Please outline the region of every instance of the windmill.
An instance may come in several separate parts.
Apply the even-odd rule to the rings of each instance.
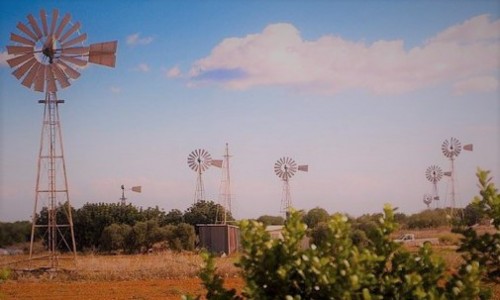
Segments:
[[[301,171],[308,172],[308,165],[297,165],[293,159],[289,157],[283,157],[278,159],[274,166],[274,170],[276,175],[283,181],[282,198],[281,203],[281,207],[280,211],[285,214],[286,217],[288,217],[289,212],[292,207],[291,197],[289,183],[290,178],[294,176],[297,171]]]
[[[430,204],[431,204],[433,200],[433,196],[429,194],[424,194],[423,198],[423,202],[426,204],[428,209],[430,208]]]
[[[122,193],[122,197],[120,198],[121,202],[122,205],[126,205],[126,200],[127,198],[125,196],[125,186],[123,185],[121,185]],[[131,188],[126,190],[130,190],[134,192],[141,193],[142,191],[142,186],[134,186]]]
[[[450,159],[451,165],[451,169],[449,172],[445,172],[444,175],[450,177],[451,185],[451,203],[452,215],[456,206],[456,202],[455,179],[456,179],[455,174],[455,170],[454,163],[455,159],[460,153],[462,149],[462,146],[459,140],[451,136],[450,140],[445,140],[441,146],[442,152],[444,156]],[[464,145],[463,149],[467,151],[473,151],[473,144],[468,144]]]
[[[189,167],[198,174],[197,178],[197,182],[194,197],[194,203],[200,201],[205,200],[204,186],[203,184],[202,173],[208,169],[212,164],[212,159],[210,153],[203,149],[197,149],[193,151],[188,155],[187,163]],[[214,161],[215,164],[219,161]]]
[[[443,175],[443,171],[442,170],[439,166],[435,165],[430,165],[432,166],[428,167],[425,173],[427,179],[432,183],[433,187],[432,201],[433,200],[438,201],[440,200],[438,192],[437,184],[441,179]]]
[[[57,98],[58,87],[62,89],[71,85],[71,80],[77,79],[80,75],[77,69],[91,63],[114,67],[116,58],[115,54],[117,46],[117,41],[93,44],[84,47],[83,42],[87,39],[87,35],[80,33],[80,22],[72,23],[70,14],[66,14],[60,19],[58,10],[54,9],[50,17],[42,8],[38,21],[31,13],[27,17],[28,23],[19,22],[16,26],[19,30],[19,34],[11,33],[10,40],[15,44],[7,46],[7,53],[14,57],[6,61],[13,70],[12,74],[26,87],[35,91],[45,93],[45,98],[37,102],[44,105],[44,114],[38,160],[35,201],[32,219],[32,226],[29,261],[32,262],[35,228],[46,228],[49,254],[50,268],[57,268],[59,257],[57,253],[59,247],[66,246],[76,261],[76,249],[70,203],[63,148],[59,107],[64,101]],[[37,215],[38,203],[45,200],[47,207],[47,222],[43,224],[38,223]],[[63,223],[55,217],[59,203],[64,203],[63,208],[67,221]],[[71,240],[62,232],[69,228]]]

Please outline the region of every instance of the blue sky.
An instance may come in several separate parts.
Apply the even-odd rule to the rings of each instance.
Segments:
[[[197,175],[186,164],[187,155],[194,149],[204,148],[215,158],[222,157],[226,141],[230,146],[233,202],[233,213],[238,219],[279,214],[282,186],[273,171],[274,161],[283,156],[290,156],[300,164],[309,164],[309,173],[297,173],[290,182],[293,205],[302,210],[317,206],[354,215],[381,211],[384,203],[391,203],[407,214],[425,209],[421,196],[433,189],[425,177],[426,168],[435,164],[448,171],[450,162],[441,154],[441,145],[445,139],[456,136],[463,144],[474,143],[474,152],[461,152],[455,163],[459,205],[465,205],[477,192],[475,173],[477,167],[490,169],[497,185],[500,174],[500,19],[500,2],[493,1],[121,1],[118,7],[115,1],[10,1],[0,3],[0,221],[29,219],[33,208],[37,158],[43,109],[36,101],[44,96],[22,86],[6,63],[10,32],[17,32],[16,23],[27,22],[27,14],[57,8],[83,24],[81,31],[88,34],[87,44],[118,39],[117,63],[114,69],[93,65],[81,70],[82,76],[69,87],[58,92],[58,97],[67,101],[60,109],[71,204],[77,208],[88,202],[118,202],[121,184],[144,186],[141,194],[127,192],[128,201],[143,207],[158,206],[166,211],[176,208],[183,210],[192,204]],[[206,198],[217,200],[221,174],[220,169],[210,168],[204,175]],[[441,206],[450,201],[450,185],[445,177],[439,184]]]

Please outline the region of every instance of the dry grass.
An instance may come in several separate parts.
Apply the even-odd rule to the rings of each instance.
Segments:
[[[0,261],[0,266],[10,262],[10,267],[14,269],[12,278],[21,281],[38,281],[43,280],[70,281],[118,281],[137,280],[183,278],[192,278],[196,277],[200,270],[202,263],[200,256],[196,253],[180,253],[167,251],[165,252],[143,255],[96,255],[92,254],[84,255],[77,255],[76,266],[74,260],[69,257],[59,261],[59,265],[60,271],[51,273],[43,272],[38,272],[35,270],[43,265],[47,265],[47,261],[35,261],[30,267],[36,271],[25,271],[28,267],[27,260],[28,256],[22,256],[2,257]],[[236,257],[231,256],[217,259],[217,265],[220,274],[225,277],[231,277],[238,276],[238,271],[234,264]]]

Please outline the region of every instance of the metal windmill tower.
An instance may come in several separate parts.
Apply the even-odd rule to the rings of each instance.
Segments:
[[[199,201],[205,200],[205,193],[203,181],[202,177],[202,173],[210,167],[212,163],[212,159],[210,154],[206,150],[202,149],[198,149],[191,152],[188,156],[187,162],[189,167],[198,174],[196,186],[194,196],[194,203],[197,203]]]
[[[276,175],[283,181],[282,195],[281,206],[280,212],[284,213],[287,218],[289,213],[292,207],[292,203],[290,190],[289,183],[290,178],[293,177],[296,171],[301,171],[308,172],[308,165],[297,165],[294,160],[289,157],[283,157],[278,159],[274,166],[274,170]]]
[[[231,191],[230,168],[230,162],[229,160],[231,156],[229,153],[228,143],[226,143],[225,152],[224,157],[223,155],[223,160],[212,160],[212,165],[217,167],[222,168],[222,173],[221,182],[219,190],[219,203],[224,209],[224,215],[222,220],[216,220],[216,223],[220,222],[225,225],[227,221],[227,212],[232,213],[231,200]],[[218,219],[219,214],[215,215]]]
[[[454,162],[456,157],[461,153],[462,148],[461,144],[459,140],[451,136],[450,140],[445,140],[441,146],[442,152],[444,156],[450,159],[451,165],[451,172],[445,172],[444,175],[450,176],[451,186],[451,203],[452,215],[456,205],[456,197],[455,182],[456,184],[455,169]],[[468,144],[464,145],[463,149],[469,151],[473,151],[473,144]]]
[[[439,201],[440,199],[438,191],[437,184],[441,179],[443,175],[443,171],[440,167],[436,165],[431,165],[433,166],[428,167],[425,174],[427,179],[432,183],[433,186],[432,199],[430,200]]]
[[[76,69],[85,66],[89,62],[107,66],[114,67],[116,58],[115,54],[117,46],[117,41],[93,44],[84,47],[83,42],[87,39],[87,35],[80,33],[80,22],[71,23],[71,16],[67,13],[60,19],[58,10],[54,9],[49,17],[43,9],[39,13],[38,21],[32,14],[27,15],[28,23],[19,22],[16,27],[20,30],[19,34],[11,33],[10,40],[15,44],[7,46],[7,52],[14,57],[6,61],[13,70],[12,74],[26,87],[35,91],[45,93],[45,98],[37,102],[44,105],[44,113],[38,159],[35,202],[33,211],[30,250],[30,265],[33,258],[33,246],[35,229],[46,229],[46,234],[49,253],[47,257],[51,268],[57,268],[59,259],[58,250],[60,246],[66,246],[76,260],[76,249],[63,147],[59,107],[64,101],[57,98],[58,88],[65,88],[71,85],[70,80],[79,78],[80,74]],[[37,217],[38,205],[43,203],[47,206],[47,221],[42,224]],[[62,207],[64,218],[57,214],[58,207]],[[63,233],[69,228],[69,237]]]

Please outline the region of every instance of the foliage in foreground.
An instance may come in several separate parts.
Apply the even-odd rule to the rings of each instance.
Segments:
[[[463,253],[463,257],[466,262],[471,262],[476,261],[485,268],[486,275],[485,277],[486,281],[500,283],[500,195],[494,185],[488,171],[478,170],[477,175],[479,180],[480,196],[475,197],[473,203],[478,209],[492,221],[495,228],[495,233],[486,233],[478,235],[473,226],[465,220],[463,224],[459,224],[453,228],[454,232],[459,233],[463,235],[462,242],[458,250]]]
[[[391,234],[397,226],[393,209],[388,204],[369,237],[368,242],[361,245],[354,242],[351,233],[352,228],[346,216],[339,214],[334,215],[328,220],[322,233],[324,237],[307,249],[301,248],[301,241],[306,235],[307,227],[297,212],[292,213],[283,230],[283,240],[271,239],[263,224],[253,221],[242,221],[241,226],[242,256],[237,266],[241,268],[241,273],[246,285],[240,296],[233,290],[226,290],[223,286],[223,279],[217,275],[213,257],[204,255],[205,266],[200,275],[207,291],[206,298],[219,300],[234,299],[391,299],[486,299],[490,297],[489,291],[481,286],[486,271],[488,278],[498,278],[499,259],[498,252],[500,247],[498,234],[477,236],[470,226],[465,229],[463,243],[459,250],[464,252],[465,262],[455,271],[448,270],[442,258],[433,254],[430,244],[425,244],[415,253],[410,252],[391,240]],[[478,171],[482,198],[476,200],[492,218],[497,229],[500,223],[500,202],[497,191],[487,177],[488,172]],[[183,299],[202,299],[188,296]]]

